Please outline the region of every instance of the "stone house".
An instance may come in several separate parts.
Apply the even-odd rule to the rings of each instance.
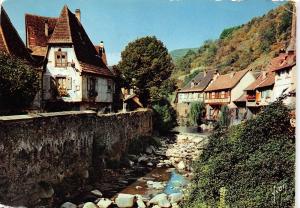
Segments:
[[[42,95],[44,108],[51,111],[62,110],[80,110],[91,109],[103,111],[110,111],[112,106],[114,89],[114,75],[109,69],[106,64],[106,59],[104,47],[102,43],[97,50],[90,40],[81,23],[81,17],[80,10],[76,10],[75,14],[70,11],[67,6],[64,6],[59,17],[55,18],[45,17],[28,14],[25,15],[26,35],[26,43],[28,47],[32,51],[32,55],[36,57],[44,60],[43,75],[43,88]]]
[[[196,76],[196,77],[187,84],[180,90],[176,93],[176,97],[174,102],[175,104],[175,108],[178,114],[178,117],[182,119],[186,119],[188,115],[189,110],[191,102],[204,102],[204,89],[212,83],[214,79],[216,79],[219,73],[215,70],[207,70],[209,71],[199,72]]]
[[[230,117],[236,117],[238,114],[238,110],[237,105],[233,102],[242,96],[245,88],[255,81],[256,77],[253,71],[246,69],[239,71],[235,72],[231,72],[223,75],[218,76],[216,80],[209,86],[205,90],[206,117],[209,120],[217,120],[219,117],[221,108],[224,104],[229,107],[231,113]]]
[[[29,52],[19,35],[17,31],[11,22],[9,17],[3,7],[1,7],[1,11],[0,32],[0,52],[3,53],[10,55],[23,60],[33,68],[33,70],[36,70],[39,75],[40,80],[41,80],[42,74],[41,65],[42,67],[42,62],[34,58]],[[33,102],[29,108],[25,110],[32,111],[39,111],[41,107],[41,92],[38,92]],[[41,86],[41,81],[40,83],[40,88]]]

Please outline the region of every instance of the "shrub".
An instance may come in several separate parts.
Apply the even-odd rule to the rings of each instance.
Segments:
[[[153,120],[154,126],[154,130],[155,130],[161,134],[166,134],[176,126],[177,126],[177,119],[176,112],[170,104],[165,98],[164,100],[162,100],[153,105],[154,115]]]
[[[221,202],[232,207],[293,207],[295,190],[294,188],[295,170],[295,129],[290,126],[289,111],[279,100],[269,106],[255,118],[228,129],[221,128],[210,136],[208,145],[198,160],[194,165],[195,175],[193,183],[195,186],[191,191],[190,199],[185,205],[185,207],[218,207]],[[226,190],[226,195],[220,198],[220,189],[224,187]]]
[[[0,54],[0,97],[1,103],[0,101],[0,106],[6,108],[20,108],[27,107],[33,100],[38,90],[38,75],[34,69],[23,61],[13,57],[4,54]]]
[[[203,116],[205,112],[205,106],[203,102],[195,102],[191,103],[191,105],[189,114],[189,118],[190,122],[194,125],[199,125],[203,123]]]

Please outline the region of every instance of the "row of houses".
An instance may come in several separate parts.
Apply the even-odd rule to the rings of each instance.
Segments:
[[[51,111],[62,110],[76,110],[95,109],[105,111],[110,111],[112,107],[113,97],[115,86],[115,75],[113,70],[108,67],[103,42],[98,45],[94,45],[87,34],[81,22],[81,13],[78,8],[73,14],[66,5],[64,6],[59,17],[48,17],[30,14],[25,15],[26,44],[22,41],[5,10],[1,7],[0,38],[0,51],[15,57],[23,59],[35,69],[39,73],[40,83],[40,89],[32,105],[32,109],[40,110],[42,109]]]
[[[284,99],[284,103],[290,107],[295,109],[296,95],[296,57],[295,44],[296,40],[295,19],[293,17],[292,30],[292,38],[286,51],[281,50],[278,56],[272,59],[269,63],[267,67],[258,72],[248,69],[243,70],[220,75],[217,70],[210,70],[199,73],[196,77],[180,90],[176,94],[175,104],[180,121],[186,121],[191,103],[196,102],[201,102],[205,103],[206,109],[206,119],[213,121],[219,119],[221,107],[225,105],[230,109],[230,116],[232,124],[238,123],[255,115],[265,106],[276,100],[283,95],[289,95]]]

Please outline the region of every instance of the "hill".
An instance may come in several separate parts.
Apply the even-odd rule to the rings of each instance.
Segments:
[[[200,48],[185,48],[183,49],[178,49],[170,51],[170,54],[173,59],[173,60],[177,61],[176,60],[181,58],[190,50],[194,51],[195,52]]]
[[[285,49],[289,43],[291,30],[292,18],[292,3],[289,2],[272,10],[260,17],[256,17],[247,23],[239,26],[224,29],[218,40],[208,40],[196,51],[189,51],[182,57],[176,60],[175,59],[176,70],[173,74],[174,78],[184,75],[188,75],[193,68],[198,68],[202,69],[209,68],[219,69],[220,73],[225,73],[231,70],[237,71],[242,70],[247,68],[255,70],[260,70],[266,66],[271,58],[277,55],[280,49]]]

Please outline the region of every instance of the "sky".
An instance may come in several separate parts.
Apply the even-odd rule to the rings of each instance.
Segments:
[[[58,17],[64,5],[68,5],[69,8],[73,13],[78,7],[81,11],[81,21],[87,33],[94,44],[98,44],[102,41],[104,41],[109,65],[117,64],[120,59],[120,55],[128,43],[138,38],[145,36],[155,36],[163,42],[169,51],[182,48],[190,48],[199,47],[205,40],[218,38],[223,29],[242,24],[247,22],[256,16],[260,16],[285,2],[280,0],[47,0],[5,0],[3,5],[17,31],[24,41],[25,37],[25,21],[24,17],[25,13],[35,14],[43,16]]]

